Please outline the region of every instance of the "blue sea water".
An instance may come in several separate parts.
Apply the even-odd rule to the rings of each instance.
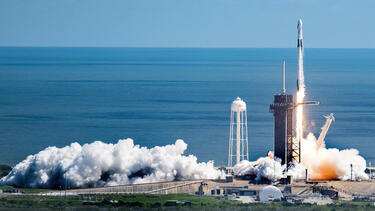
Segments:
[[[296,93],[297,57],[296,49],[221,49],[177,48],[10,48],[2,47],[0,51],[0,162],[13,165],[49,146],[62,147],[76,141],[82,144],[98,140],[115,144],[118,139],[133,138],[136,144],[149,147],[174,143],[176,139],[182,139],[189,145],[186,154],[195,154],[200,161],[214,160],[217,165],[225,165],[227,161],[230,109],[231,103],[238,95],[248,103],[249,152],[251,161],[273,149],[273,116],[268,110],[274,94],[279,93],[281,89],[281,61],[285,58],[287,65],[287,92]],[[307,100],[317,100],[321,102],[321,106],[311,106],[306,108],[307,129],[318,135],[325,119],[321,116],[334,112],[337,120],[331,126],[326,138],[327,146],[341,149],[356,148],[369,161],[375,162],[373,147],[375,143],[375,49],[305,49],[305,75]]]

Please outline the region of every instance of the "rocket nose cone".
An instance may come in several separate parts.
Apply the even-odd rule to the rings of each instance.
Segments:
[[[299,19],[298,22],[298,27],[302,27],[302,19]]]

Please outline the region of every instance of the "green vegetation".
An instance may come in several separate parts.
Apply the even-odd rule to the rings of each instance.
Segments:
[[[158,195],[91,195],[69,196],[64,197],[64,192],[61,192],[62,196],[50,196],[28,195],[16,195],[0,198],[0,207],[13,208],[64,208],[68,207],[83,208],[130,208],[139,209],[168,208],[167,203],[165,203],[169,200],[188,201],[192,203],[184,205],[180,204],[171,207],[175,208],[179,207],[184,208],[193,208],[210,207],[214,208],[235,206],[240,205],[240,203],[231,201],[221,200],[205,196],[201,197],[184,194]]]
[[[3,192],[14,193],[16,192],[30,194],[40,193],[53,191],[54,190],[46,189],[29,188],[17,188],[10,186],[0,186],[0,190],[3,190]]]
[[[9,174],[9,173],[12,169],[12,167],[7,165],[1,164],[0,165],[0,177],[3,177]]]
[[[49,196],[29,195],[25,194],[21,195],[11,195],[0,197],[0,208],[33,208],[38,209],[45,208],[49,209],[64,208],[70,208],[94,210],[106,209],[129,210],[127,209],[138,210],[152,209],[161,210],[173,210],[177,209],[184,210],[190,209],[195,210],[199,210],[203,209],[208,210],[253,210],[257,211],[264,210],[290,210],[294,211],[301,210],[312,210],[316,211],[323,210],[374,210],[373,202],[348,202],[338,201],[334,204],[321,206],[305,204],[291,204],[286,202],[242,204],[240,202],[223,200],[212,197],[205,196],[201,197],[184,194],[156,195],[91,195],[69,196],[64,196],[64,192],[61,192],[62,196]],[[170,200],[188,201],[191,203],[181,204],[183,203],[168,205],[167,201],[171,202]]]

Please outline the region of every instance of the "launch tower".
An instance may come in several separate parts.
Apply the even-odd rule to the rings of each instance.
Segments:
[[[299,161],[300,154],[298,150],[298,152],[294,152],[293,141],[293,114],[294,108],[293,95],[286,94],[285,83],[285,61],[283,61],[282,90],[280,94],[274,95],[274,102],[270,106],[270,112],[272,112],[274,116],[274,156],[279,158],[282,160],[282,164],[288,163],[296,159]]]

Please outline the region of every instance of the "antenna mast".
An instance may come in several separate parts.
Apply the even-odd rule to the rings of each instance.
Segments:
[[[286,94],[285,83],[285,60],[283,60],[282,65],[282,94],[284,95]]]

